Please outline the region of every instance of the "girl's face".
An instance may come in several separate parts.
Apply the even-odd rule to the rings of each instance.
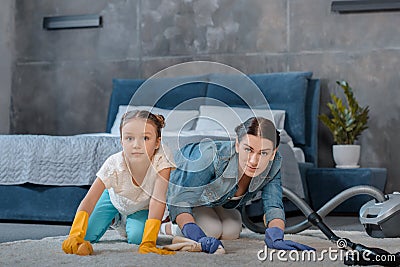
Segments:
[[[122,128],[122,134],[121,141],[125,156],[129,161],[142,161],[151,160],[156,151],[160,145],[160,138],[157,138],[157,134],[156,127],[152,123],[148,123],[145,119],[139,118],[133,118],[128,121]]]
[[[249,177],[255,177],[259,175],[267,168],[269,161],[274,159],[276,151],[273,146],[273,142],[271,140],[257,136],[246,134],[239,143],[237,138],[235,147],[237,152],[239,156],[238,162],[239,166],[239,172],[240,172]]]

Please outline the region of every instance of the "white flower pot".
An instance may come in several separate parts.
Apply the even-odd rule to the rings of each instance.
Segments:
[[[333,145],[333,157],[336,164],[336,168],[356,168],[360,167],[358,164],[360,156],[360,145]]]

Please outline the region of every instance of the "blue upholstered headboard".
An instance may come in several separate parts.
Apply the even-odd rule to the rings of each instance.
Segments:
[[[266,98],[271,109],[275,109],[286,110],[285,129],[292,138],[295,145],[302,148],[305,155],[306,161],[317,165],[317,133],[320,90],[320,84],[319,79],[312,79],[312,72],[284,72],[280,73],[251,74],[247,76],[252,80]],[[248,106],[244,100],[236,94],[220,85],[222,80],[231,79],[232,77],[215,74],[190,77],[181,77],[175,78],[182,84],[171,90],[156,102],[155,106],[161,108],[172,109],[182,103],[190,99],[198,98],[195,105],[210,104],[210,100],[215,99],[223,102],[231,106]],[[128,105],[132,97],[137,90],[146,80],[122,79],[113,79],[113,89],[110,101],[107,122],[106,132],[110,132],[120,105]],[[149,86],[145,91],[148,96],[140,101],[140,105],[154,105],[154,97],[163,89],[158,86]],[[259,101],[259,95],[251,93],[254,91],[244,89],[242,92],[247,95],[247,100],[253,101],[256,105]],[[170,82],[173,78],[162,80],[161,85]],[[198,107],[191,105],[191,109],[197,109]],[[236,81],[231,84],[237,84]]]

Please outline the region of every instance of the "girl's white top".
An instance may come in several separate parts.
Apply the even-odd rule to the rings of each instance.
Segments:
[[[107,159],[97,173],[97,176],[102,180],[109,192],[110,199],[115,208],[123,215],[129,215],[138,211],[148,209],[150,200],[158,173],[163,169],[168,168],[175,168],[175,165],[172,154],[167,147],[163,146],[158,150],[154,156],[141,185],[137,187],[133,182],[130,173],[123,157],[122,151],[112,155]]]

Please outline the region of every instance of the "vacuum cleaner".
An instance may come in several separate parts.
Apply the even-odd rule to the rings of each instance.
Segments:
[[[340,240],[345,240],[345,246],[341,249],[357,251],[359,253],[346,253],[347,257],[343,260],[345,265],[361,265],[365,266],[370,265],[395,266],[400,266],[400,252],[392,254],[380,248],[373,248],[355,243],[348,239],[339,237],[323,222],[323,218],[343,202],[356,195],[365,194],[372,196],[376,200],[372,200],[363,205],[360,210],[360,220],[368,234],[373,237],[400,237],[400,229],[399,225],[400,219],[400,193],[396,193],[385,195],[379,190],[371,186],[363,185],[349,188],[338,194],[317,211],[313,211],[306,202],[289,189],[283,187],[283,195],[287,198],[300,209],[307,219],[295,225],[286,228],[284,233],[298,233],[314,225],[331,241],[336,243]],[[251,230],[258,233],[264,233],[265,227],[259,225],[251,221],[246,212],[246,206],[243,206],[241,211],[243,223]],[[356,257],[356,255],[368,255],[367,261],[364,257]],[[379,261],[383,259],[388,259],[385,261]]]
[[[366,231],[370,236],[378,238],[393,237],[400,237],[400,192],[394,192],[393,194],[389,194],[386,201],[377,203],[373,200],[366,203],[362,206],[359,213],[360,217],[359,218],[361,223],[363,224]]]

